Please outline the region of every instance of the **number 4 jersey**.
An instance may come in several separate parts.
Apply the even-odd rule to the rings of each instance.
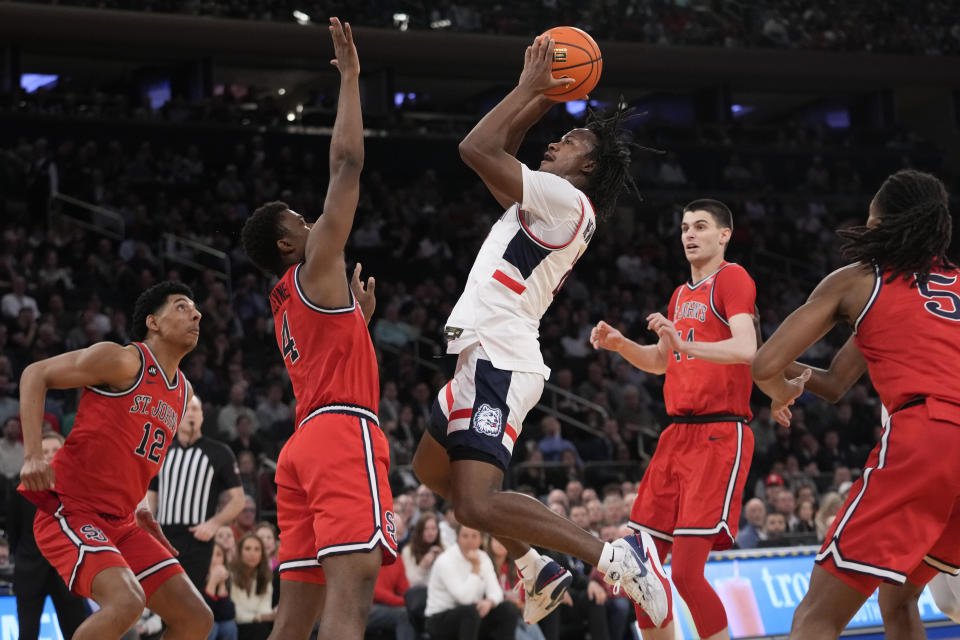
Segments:
[[[301,288],[300,277],[302,263],[288,269],[271,291],[270,302],[274,318],[276,338],[297,399],[296,423],[298,427],[313,409],[334,405],[363,408],[376,413],[379,403],[379,377],[376,357],[366,323],[359,306],[354,298],[350,306],[342,308],[324,308],[310,301]]]
[[[150,481],[158,472],[167,450],[173,439],[186,406],[189,384],[179,369],[169,378],[145,343],[133,343],[140,352],[141,366],[137,379],[129,389],[118,391],[89,387],[82,391],[75,423],[64,445],[57,453],[52,464],[55,474],[55,492],[64,502],[79,503],[96,513],[117,516],[129,516],[145,496]],[[38,507],[47,510],[49,505],[37,502]]]
[[[734,263],[723,262],[717,271],[697,283],[688,282],[677,288],[670,301],[668,317],[675,325],[682,341],[717,342],[732,338],[728,320],[738,314],[754,315],[756,292],[755,283],[743,267]],[[749,403],[752,387],[751,367],[746,364],[717,364],[675,352],[669,356],[664,386],[664,395],[668,414],[672,416],[724,414],[752,417]]]
[[[960,360],[960,270],[932,269],[927,283],[918,283],[915,276],[886,282],[888,275],[875,272],[873,292],[855,324],[855,342],[867,361],[870,378],[887,410],[892,412],[916,396],[925,396],[960,405],[960,385],[957,380]],[[955,417],[960,411],[954,410]]]

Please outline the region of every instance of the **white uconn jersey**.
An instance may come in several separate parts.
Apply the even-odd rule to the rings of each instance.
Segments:
[[[533,171],[521,164],[523,175],[523,202],[510,207],[492,227],[478,254],[463,292],[447,321],[448,353],[459,353],[465,348],[479,341],[495,367],[504,370],[538,373],[548,378],[550,371],[544,364],[538,339],[540,321],[575,263],[585,250],[596,229],[595,213],[589,198],[566,180],[550,173]]]

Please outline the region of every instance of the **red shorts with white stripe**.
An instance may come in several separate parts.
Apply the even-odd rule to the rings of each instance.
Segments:
[[[376,414],[368,409],[349,405],[331,405],[316,409],[302,422],[280,452],[275,478],[277,486],[277,515],[280,532],[279,569],[282,579],[323,584],[325,580],[321,567],[323,559],[332,555],[369,552],[380,546],[383,550],[383,565],[396,561],[397,543],[391,492],[388,480],[389,460],[388,442],[378,425]]]
[[[631,528],[648,532],[653,537],[672,542],[674,536],[685,535],[712,538],[714,550],[728,549],[733,545],[737,532],[742,502],[742,495],[753,453],[754,443],[752,431],[743,422],[711,422],[694,424],[673,424],[661,434],[656,450],[641,481],[629,522]]]
[[[173,575],[184,572],[178,561],[149,533],[137,525],[133,513],[125,518],[96,513],[81,505],[62,504],[53,515],[39,508],[34,521],[34,531],[38,547],[72,592],[83,597],[91,597],[91,585],[97,574],[110,567],[127,567],[134,573],[144,591],[147,601],[156,590]]]
[[[476,343],[460,352],[453,379],[442,387],[433,406],[432,417],[428,429],[431,435],[446,448],[451,460],[472,459],[492,463],[506,471],[511,458],[514,445],[522,429],[523,421],[530,410],[539,401],[544,385],[544,377],[536,373],[502,370],[495,367],[480,344]]]
[[[960,575],[960,466],[952,452],[960,451],[960,422],[956,422],[960,408],[953,406],[941,420],[934,417],[944,403],[926,402],[894,413],[886,422],[881,440],[871,453],[861,478],[851,487],[848,498],[831,526],[817,559],[823,568],[868,596],[883,581],[901,585],[907,580],[918,585],[926,584],[938,571]]]

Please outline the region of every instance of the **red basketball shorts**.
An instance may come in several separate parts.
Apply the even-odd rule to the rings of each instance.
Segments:
[[[279,569],[282,578],[302,582],[325,583],[321,567],[323,559],[332,555],[370,551],[382,545],[384,565],[396,560],[397,544],[391,493],[388,480],[389,456],[387,440],[378,425],[376,414],[365,408],[342,405],[331,405],[316,409],[299,424],[297,430],[284,446],[279,457],[276,471],[278,524],[280,531]]]
[[[960,407],[928,399],[925,403],[896,412],[885,423],[882,438],[870,455],[861,478],[851,487],[848,498],[831,526],[817,559],[823,568],[866,595],[870,595],[882,580],[901,585],[908,579],[914,584],[925,585],[939,570],[956,576],[960,571],[960,466],[952,452],[960,451]]]
[[[734,545],[742,503],[742,495],[753,453],[754,443],[752,431],[740,421],[693,424],[673,424],[661,434],[657,448],[641,481],[629,522],[631,528],[648,532],[653,537],[672,542],[674,536],[685,535],[713,538],[713,549],[727,549]]]
[[[53,514],[38,509],[34,522],[34,531],[38,547],[72,592],[84,597],[90,597],[93,579],[103,570],[112,567],[127,567],[134,573],[144,591],[147,602],[155,591],[172,576],[184,572],[178,561],[149,533],[137,525],[133,513],[125,517],[118,517],[96,513],[82,506],[62,504]]]

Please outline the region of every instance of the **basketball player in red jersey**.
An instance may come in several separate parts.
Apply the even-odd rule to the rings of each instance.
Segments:
[[[146,605],[167,623],[166,638],[202,640],[211,630],[214,617],[174,557],[174,552],[143,502],[150,479],[158,472],[193,390],[178,368],[181,359],[197,345],[201,315],[194,305],[192,291],[184,284],[168,281],[156,285],[140,295],[135,305],[131,335],[139,341],[124,347],[108,341],[33,363],[22,374],[20,390],[25,457],[19,490],[39,507],[34,525],[37,546],[75,594],[93,598],[100,606],[74,633],[74,640],[118,639],[136,623]],[[43,405],[46,389],[83,387],[74,428],[51,464],[44,462],[41,445]]]
[[[363,129],[358,81],[359,63],[350,28],[332,17],[330,29],[341,79],[338,110],[330,145],[330,178],[323,213],[312,226],[282,203],[269,203],[259,208],[245,224],[241,237],[248,256],[258,267],[281,278],[269,295],[275,322],[277,341],[297,399],[296,430],[281,451],[276,472],[281,578],[279,608],[271,639],[307,639],[317,618],[321,617],[319,638],[326,640],[361,640],[380,565],[395,562],[397,545],[388,480],[388,443],[378,425],[379,379],[377,361],[361,307],[345,275],[344,247],[351,230],[359,195],[359,178],[363,163]],[[359,286],[359,268],[353,280]]]
[[[672,579],[691,612],[700,637],[712,639],[729,638],[726,616],[722,602],[704,577],[704,568],[710,549],[730,549],[736,537],[744,485],[748,474],[753,450],[753,434],[745,425],[751,417],[749,402],[752,386],[749,364],[758,347],[754,319],[756,292],[754,282],[742,267],[724,260],[724,253],[732,232],[732,215],[728,207],[717,200],[703,199],[689,203],[684,210],[680,235],[691,270],[691,280],[677,288],[670,301],[667,318],[658,312],[647,317],[648,327],[660,336],[656,345],[640,345],[624,337],[620,332],[601,320],[590,336],[594,347],[615,350],[635,366],[650,373],[665,374],[664,397],[673,424],[662,433],[656,451],[641,482],[629,525],[654,537],[662,560],[672,546]],[[645,639],[675,637],[672,620],[655,630],[648,616],[638,609],[638,621]]]
[[[884,406],[884,432],[825,540],[812,573],[808,592],[795,613],[791,638],[836,638],[877,586],[886,617],[899,607],[908,613],[884,621],[896,638],[922,638],[926,636],[915,609],[920,590],[937,572],[960,573],[960,471],[951,452],[960,451],[960,392],[956,385],[960,355],[960,271],[946,256],[952,231],[947,192],[939,180],[926,173],[906,169],[888,177],[871,202],[866,226],[839,231],[845,252],[854,262],[828,276],[818,285],[804,305],[790,315],[755,357],[752,370],[759,387],[772,398],[772,408],[781,419],[789,419],[789,407],[815,373],[806,369],[790,380],[783,373],[797,373],[792,361],[841,320],[854,327],[854,340]],[[855,356],[847,345],[847,366],[856,368]]]

